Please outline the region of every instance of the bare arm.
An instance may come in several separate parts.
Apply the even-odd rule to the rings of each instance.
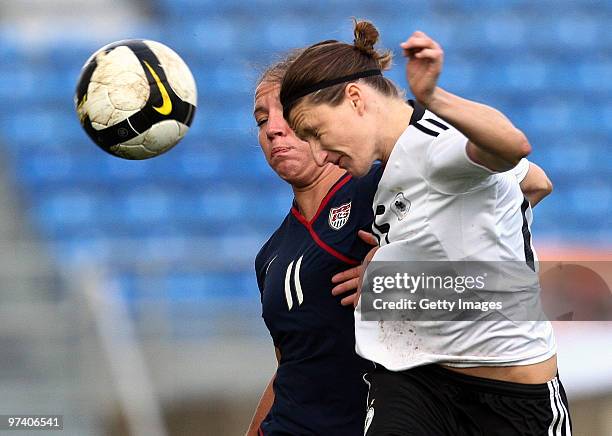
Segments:
[[[259,434],[258,430],[262,422],[269,412],[274,401],[273,383],[275,378],[276,372],[272,377],[265,389],[260,399],[253,416],[247,432],[245,436],[258,436]],[[279,349],[275,347],[275,351],[277,362],[280,362],[280,353]]]
[[[520,184],[521,189],[531,205],[532,208],[536,206],[540,201],[552,192],[553,188],[552,183],[542,168],[530,162],[529,165],[529,169],[526,176]]]
[[[468,138],[467,151],[469,157],[474,161],[494,171],[505,171],[514,167],[520,160],[531,152],[531,147],[525,135],[519,130],[500,112],[488,106],[459,97],[440,88],[435,89],[433,99],[427,108],[447,121]]]
[[[422,32],[415,32],[407,41],[401,44],[405,54],[409,59],[406,69],[407,77],[411,89],[416,98],[431,111],[447,121],[468,138],[467,153],[472,160],[494,171],[505,171],[514,167],[520,160],[531,152],[531,147],[525,135],[518,129],[500,112],[488,106],[459,97],[437,86],[437,80],[442,70],[443,56],[442,48],[437,43]]]

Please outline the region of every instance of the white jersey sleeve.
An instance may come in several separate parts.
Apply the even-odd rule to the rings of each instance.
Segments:
[[[434,189],[446,194],[457,194],[469,192],[478,189],[487,185],[487,179],[495,172],[473,161],[467,154],[467,145],[468,139],[461,133],[453,127],[449,127],[435,138],[428,147],[426,158],[425,176]]]
[[[518,182],[521,183],[525,178],[528,172],[530,167],[530,163],[529,162],[526,158],[522,158],[513,170],[511,170],[515,176]]]

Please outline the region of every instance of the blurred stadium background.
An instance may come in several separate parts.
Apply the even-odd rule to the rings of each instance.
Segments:
[[[548,259],[609,259],[612,255],[612,1],[443,0],[427,1],[359,0],[251,0],[0,0],[0,355],[0,413],[64,414],[65,435],[236,435],[244,433],[259,395],[274,370],[273,346],[262,321],[252,262],[258,249],[289,209],[292,192],[267,166],[259,150],[252,115],[252,89],[259,70],[287,49],[329,38],[351,40],[351,16],[371,19],[381,30],[383,45],[396,51],[399,42],[418,27],[434,36],[447,51],[442,85],[459,94],[500,108],[527,134],[535,148],[531,159],[546,169],[556,189],[535,211],[535,242]],[[134,37],[156,39],[175,49],[192,68],[200,89],[199,108],[190,133],[173,151],[150,161],[124,161],[105,154],[86,138],[73,111],[72,95],[80,67],[92,52],[110,41]],[[568,323],[556,326],[560,345],[560,370],[572,403],[576,435],[612,436],[612,326],[601,323]],[[390,75],[404,87],[402,59]]]

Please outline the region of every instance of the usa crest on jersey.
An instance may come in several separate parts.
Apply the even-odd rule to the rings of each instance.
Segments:
[[[329,224],[332,229],[337,230],[341,229],[345,225],[349,218],[351,209],[351,202],[349,202],[340,206],[330,209],[329,218]]]

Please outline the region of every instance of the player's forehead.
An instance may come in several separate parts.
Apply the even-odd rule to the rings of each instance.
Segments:
[[[257,87],[255,92],[254,103],[254,112],[265,111],[269,109],[270,102],[279,101],[280,85],[278,82],[266,81],[262,81]]]
[[[312,104],[305,102],[300,102],[292,109],[290,117],[292,126],[296,132],[307,132],[317,128],[318,120],[316,108]]]

